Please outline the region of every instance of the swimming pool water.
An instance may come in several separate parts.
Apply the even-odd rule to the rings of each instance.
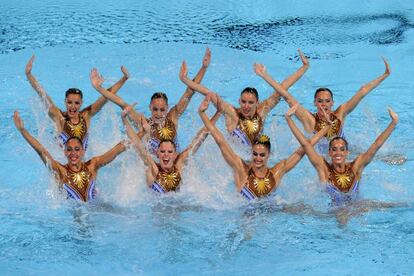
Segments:
[[[108,274],[254,274],[375,274],[408,275],[413,273],[414,238],[413,191],[412,186],[414,145],[413,138],[413,47],[414,5],[404,1],[306,1],[228,1],[224,3],[200,1],[87,1],[2,1],[0,5],[4,14],[0,19],[0,83],[2,94],[0,98],[0,151],[0,272],[4,275]],[[316,174],[306,158],[284,178],[274,197],[249,206],[236,194],[232,174],[210,137],[189,162],[181,191],[177,194],[158,197],[144,186],[144,167],[133,151],[128,151],[99,171],[98,184],[103,203],[96,205],[78,205],[63,198],[38,157],[14,128],[11,117],[14,110],[19,109],[27,127],[58,159],[63,161],[63,155],[53,140],[54,128],[35,92],[31,88],[24,74],[24,66],[32,54],[36,54],[33,72],[57,105],[63,108],[64,91],[71,86],[84,90],[85,106],[100,96],[90,85],[89,72],[95,66],[101,71],[108,86],[121,77],[120,66],[125,64],[132,76],[119,93],[128,102],[138,102],[137,109],[148,114],[149,96],[156,91],[165,91],[174,105],[186,88],[177,78],[181,60],[187,60],[191,76],[197,72],[206,46],[212,49],[212,61],[203,83],[236,105],[240,91],[246,86],[256,86],[263,100],[273,91],[252,71],[253,62],[263,62],[272,76],[280,81],[301,66],[296,52],[299,47],[309,57],[311,68],[290,91],[311,111],[314,90],[320,86],[328,86],[334,91],[336,106],[350,98],[360,86],[384,73],[381,55],[389,59],[392,75],[365,98],[347,119],[345,130],[355,153],[367,149],[381,130],[390,122],[386,107],[390,106],[400,115],[400,123],[372,163],[365,169],[361,184],[361,194],[364,199],[392,203],[398,207],[370,211],[357,216],[334,213],[329,206],[329,199],[317,182]],[[100,154],[125,137],[117,106],[109,103],[92,121],[89,157]],[[287,156],[298,147],[282,117],[288,106],[282,101],[267,118],[266,129],[274,144],[271,165]],[[181,144],[186,145],[202,124],[196,111],[202,97],[196,94],[180,121],[179,138]],[[405,159],[403,164],[395,166],[383,161],[388,159]],[[355,206],[346,211],[352,213],[358,211]]]

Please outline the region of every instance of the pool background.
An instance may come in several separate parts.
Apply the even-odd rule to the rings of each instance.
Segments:
[[[150,1],[113,3],[109,1],[65,1],[23,2],[1,1],[0,83],[3,96],[0,100],[1,115],[0,214],[0,270],[4,274],[100,274],[112,272],[119,274],[174,274],[178,273],[229,274],[237,273],[290,274],[366,273],[411,274],[414,269],[412,262],[413,248],[413,131],[413,6],[404,1],[346,1],[339,3],[291,1],[287,4],[280,1],[230,1],[223,3]],[[148,114],[149,95],[158,90],[167,92],[173,105],[185,89],[178,79],[179,66],[183,58],[187,60],[192,76],[198,71],[206,45],[212,49],[212,61],[203,83],[236,105],[240,91],[246,86],[257,87],[262,100],[273,91],[251,70],[253,62],[263,62],[271,75],[280,80],[301,66],[296,50],[300,47],[310,59],[311,68],[290,91],[311,111],[314,90],[320,86],[328,86],[335,92],[336,106],[350,98],[361,85],[383,73],[384,67],[380,57],[385,56],[391,64],[392,75],[365,98],[347,119],[345,130],[355,152],[365,150],[390,120],[385,106],[391,105],[400,117],[400,123],[375,160],[364,170],[361,192],[363,198],[406,204],[402,207],[379,211],[372,211],[353,218],[343,227],[329,211],[328,199],[317,184],[316,175],[306,158],[284,178],[274,198],[250,208],[235,193],[231,173],[210,137],[189,163],[181,193],[159,198],[144,187],[143,166],[132,151],[125,153],[99,172],[98,185],[105,204],[95,207],[79,206],[63,200],[38,157],[14,128],[11,117],[14,110],[19,109],[28,129],[60,160],[64,160],[61,152],[52,140],[54,127],[24,75],[24,67],[31,55],[36,54],[33,72],[57,105],[63,108],[64,91],[69,87],[78,87],[84,91],[86,106],[100,95],[89,85],[89,70],[97,66],[110,85],[122,76],[119,67],[125,64],[132,76],[119,93],[129,102],[138,101],[137,109]],[[92,121],[89,157],[103,152],[124,137],[117,107],[109,103]],[[282,117],[287,105],[282,101],[268,117],[266,128],[275,146],[271,163],[286,157],[297,147]],[[185,146],[201,125],[196,110],[202,97],[196,95],[180,121],[179,140]],[[392,166],[380,160],[391,155],[404,155],[408,160],[400,166]]]

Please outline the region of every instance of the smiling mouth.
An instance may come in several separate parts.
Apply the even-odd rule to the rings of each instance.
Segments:
[[[76,156],[70,156],[69,159],[70,161],[74,162],[78,160],[78,157]]]

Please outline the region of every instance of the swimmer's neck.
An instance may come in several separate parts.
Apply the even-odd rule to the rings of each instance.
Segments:
[[[262,167],[258,168],[254,166],[252,166],[252,169],[254,173],[257,177],[264,177],[267,173],[268,169],[267,166],[263,165]]]
[[[78,112],[72,117],[71,117],[68,115],[69,117],[70,122],[74,124],[78,124],[80,122],[80,118],[81,114],[82,113]],[[67,110],[66,113],[69,114],[69,113]]]
[[[338,164],[336,164],[332,163],[334,164],[332,164],[335,171],[339,173],[344,173],[346,170],[346,162]]]
[[[66,166],[70,167],[68,168],[74,172],[78,172],[82,169],[83,163],[84,162],[80,162],[76,164],[67,163],[69,164]]]
[[[319,110],[318,108],[317,113],[320,118],[325,118],[325,114],[326,112],[326,115],[330,116],[332,116],[330,115],[335,113],[331,110],[326,110],[324,114],[324,112],[320,109]]]

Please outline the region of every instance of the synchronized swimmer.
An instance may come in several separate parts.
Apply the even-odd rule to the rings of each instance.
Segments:
[[[97,101],[83,109],[81,109],[83,101],[83,94],[81,90],[77,88],[70,88],[65,93],[65,102],[66,110],[65,112],[61,110],[56,106],[51,98],[33,75],[32,73],[32,69],[35,56],[32,56],[26,66],[25,71],[27,78],[34,89],[42,99],[48,111],[48,114],[55,124],[57,128],[58,132],[57,136],[60,140],[62,146],[66,144],[67,140],[71,137],[77,137],[82,141],[83,149],[86,150],[88,143],[88,130],[90,127],[90,119],[100,111],[107,101],[104,97],[100,97]],[[117,93],[129,77],[129,74],[125,67],[122,66],[123,77],[107,90],[114,94]],[[91,82],[93,83],[97,81],[95,76],[91,74]]]
[[[384,58],[386,70],[381,76],[366,84],[348,101],[333,111],[333,93],[327,88],[320,88],[315,92],[314,103],[318,111],[313,114],[301,106],[288,90],[309,69],[309,62],[303,53],[299,50],[302,66],[280,84],[269,76],[263,64],[254,64],[254,72],[266,81],[276,91],[267,99],[259,103],[259,94],[255,88],[247,87],[241,93],[239,100],[240,109],[225,102],[219,95],[200,84],[211,61],[211,51],[207,48],[201,67],[193,80],[187,77],[187,67],[184,61],[181,67],[178,78],[188,87],[177,104],[169,110],[166,93],[157,92],[152,95],[149,107],[151,112],[150,119],[133,109],[134,104],[129,104],[116,94],[130,76],[127,69],[122,66],[123,77],[109,89],[102,88],[104,80],[96,68],[92,70],[90,76],[92,85],[102,96],[93,104],[81,110],[82,100],[82,92],[74,87],[66,91],[65,98],[66,112],[59,110],[31,72],[34,59],[34,55],[29,61],[26,67],[26,75],[31,85],[43,100],[50,116],[57,127],[67,160],[67,164],[62,164],[52,158],[49,152],[26,130],[18,112],[14,113],[14,123],[21,134],[52,172],[61,188],[66,191],[69,197],[81,201],[90,201],[96,197],[95,181],[98,169],[107,164],[126,149],[128,142],[122,141],[101,156],[94,157],[85,162],[83,158],[86,149],[91,117],[97,113],[108,100],[122,108],[122,120],[131,144],[146,166],[146,182],[149,188],[159,193],[179,191],[182,172],[190,153],[194,154],[209,134],[213,137],[228,165],[232,168],[237,191],[244,197],[249,200],[270,195],[277,189],[284,175],[295,167],[306,154],[318,173],[320,182],[326,183],[326,190],[335,205],[356,200],[362,172],[391,134],[398,122],[398,115],[389,108],[389,113],[392,121],[366,152],[359,155],[351,162],[345,161],[348,154],[348,143],[343,134],[344,119],[366,95],[390,75],[389,65]],[[284,98],[290,107],[285,116],[288,125],[301,146],[288,157],[278,162],[272,167],[268,167],[271,145],[269,137],[263,134],[264,122],[268,113],[278,104],[280,97]],[[187,148],[180,152],[177,139],[177,126],[180,117],[187,107],[196,90],[205,96],[198,111],[204,124]],[[227,132],[238,138],[244,146],[251,150],[251,161],[245,161],[237,155],[215,123],[224,112]],[[299,118],[306,132],[314,132],[313,138],[307,139],[291,118],[292,114]],[[205,113],[211,101],[218,109],[210,120]],[[330,163],[325,159],[326,153],[331,158]]]

